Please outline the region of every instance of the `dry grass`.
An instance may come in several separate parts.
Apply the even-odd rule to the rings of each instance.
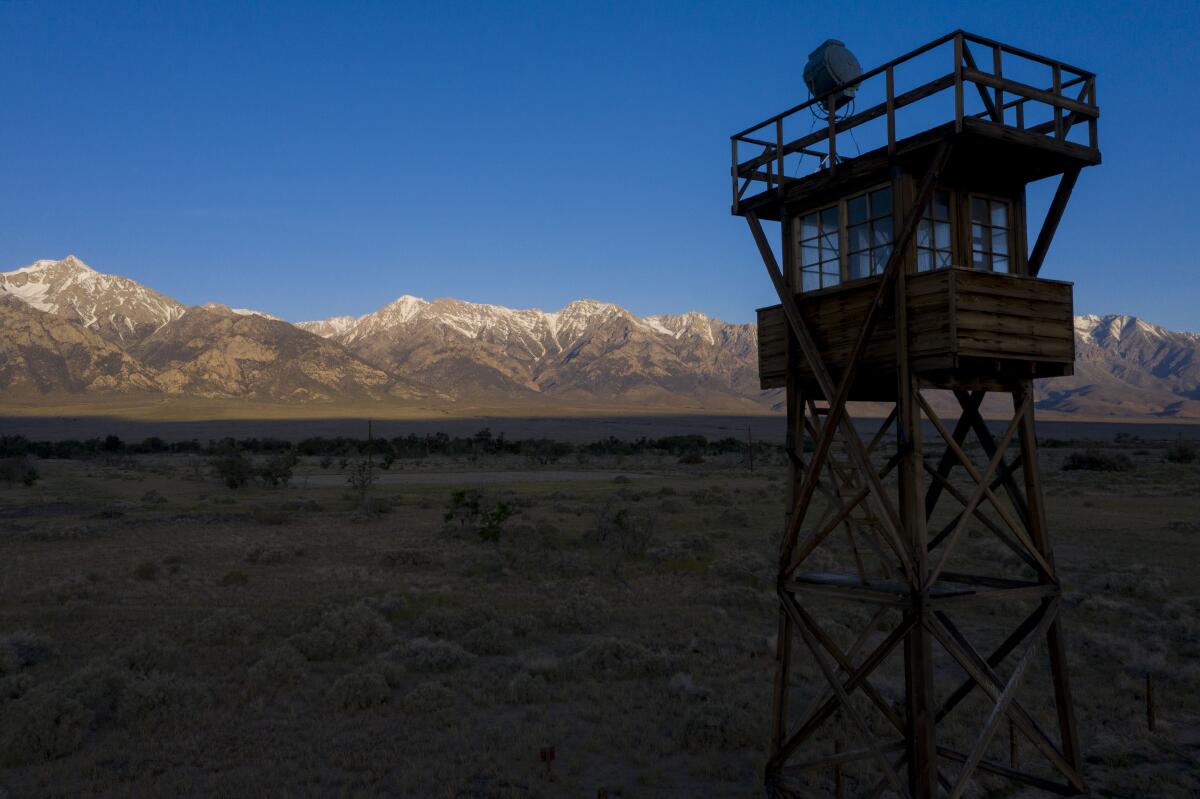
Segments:
[[[376,485],[372,496],[392,512],[363,514],[340,480],[318,485],[319,462],[301,462],[289,488],[228,490],[191,468],[187,456],[145,455],[110,464],[42,461],[37,485],[0,489],[0,564],[0,617],[0,796],[219,795],[596,796],[759,796],[773,668],[775,540],[782,512],[782,472],[777,465],[750,475],[727,463],[622,463],[633,480],[506,482],[504,494],[521,507],[494,543],[447,531],[443,516],[452,490],[478,486],[426,483]],[[1193,566],[1200,547],[1200,465],[1168,463],[1151,447],[1126,474],[1060,470],[1065,448],[1044,451],[1050,519],[1068,593],[1065,613],[1089,779],[1097,796],[1194,796],[1199,789],[1200,577]],[[1160,713],[1156,732],[1144,729],[1144,674],[1153,673]],[[864,620],[849,611],[830,617],[831,635],[845,641]],[[985,537],[975,531],[960,544],[968,557],[996,561]],[[875,686],[889,699],[901,696],[903,682],[882,680]],[[548,771],[537,755],[550,744],[558,756]],[[625,526],[653,524],[652,536],[620,529],[616,519]],[[992,797],[1018,796],[989,781]],[[603,470],[617,465],[593,460],[582,469]],[[442,468],[491,468],[486,465],[442,463]],[[948,723],[946,736],[966,733]]]

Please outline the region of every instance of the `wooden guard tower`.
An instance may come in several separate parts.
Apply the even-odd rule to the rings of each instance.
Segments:
[[[976,781],[1011,780],[1019,787],[1064,795],[1086,793],[1061,630],[1062,591],[1047,533],[1036,446],[1031,379],[1072,374],[1074,355],[1071,284],[1041,278],[1042,263],[1081,169],[1099,163],[1095,75],[1086,70],[958,30],[858,77],[856,105],[837,110],[832,95],[814,98],[732,136],[732,212],[746,219],[781,304],[758,310],[760,375],[763,388],[785,388],[791,477],[777,582],[780,603],[771,754],[765,776],[769,796],[962,797]],[[1026,186],[1047,178],[1058,182],[1031,248],[1026,229]],[[781,250],[777,259],[762,221],[780,222]],[[988,415],[1003,410],[1006,420],[994,427],[984,421],[981,405],[989,393]],[[859,401],[873,412],[852,420],[849,402]]]

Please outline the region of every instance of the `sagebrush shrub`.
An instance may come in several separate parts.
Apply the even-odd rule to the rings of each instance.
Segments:
[[[263,654],[250,668],[247,673],[247,683],[250,690],[262,694],[272,695],[281,690],[291,688],[300,684],[309,671],[308,662],[296,649],[289,645],[284,645],[272,649]]]
[[[638,642],[616,638],[603,638],[594,642],[570,659],[570,667],[577,672],[597,677],[613,679],[632,679],[665,674],[669,666],[667,659],[660,653],[650,651]]]
[[[20,631],[0,637],[0,675],[14,673],[49,659],[55,648],[49,640],[33,632],[27,631]]]
[[[26,765],[68,756],[81,748],[94,720],[94,714],[84,705],[51,686],[43,686],[32,690],[9,706],[5,713],[3,729],[0,733],[0,762],[9,766]]]
[[[325,612],[312,628],[293,637],[292,641],[296,648],[311,661],[330,660],[357,656],[380,651],[392,641],[393,633],[390,624],[377,612],[363,603]]]
[[[516,644],[512,630],[500,622],[493,620],[485,623],[468,632],[463,639],[464,646],[471,651],[480,655],[501,655],[511,653],[515,648]]]
[[[338,707],[344,710],[360,710],[384,703],[390,698],[391,690],[384,676],[375,672],[357,672],[344,675],[334,682],[329,691],[329,698]]]
[[[442,672],[467,667],[476,661],[475,656],[459,645],[453,642],[423,638],[417,638],[400,644],[388,654],[391,659],[401,663],[410,670],[416,672]]]
[[[403,697],[402,703],[405,709],[411,712],[426,713],[438,711],[453,703],[455,693],[437,681],[430,681],[419,684]]]

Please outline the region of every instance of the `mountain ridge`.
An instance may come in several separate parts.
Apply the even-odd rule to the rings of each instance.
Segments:
[[[385,401],[439,406],[537,403],[564,407],[626,404],[634,407],[697,411],[766,412],[778,409],[778,393],[758,390],[756,326],[723,322],[696,311],[640,317],[615,304],[591,299],[576,300],[555,311],[403,295],[370,313],[290,323],[266,312],[211,303],[189,307],[128,278],[99,273],[72,255],[58,261],[45,259],[0,275],[0,327],[8,335],[0,354],[0,388],[7,394],[146,392],[152,394],[291,402]],[[1038,408],[1072,415],[1200,419],[1200,333],[1175,332],[1130,315],[1076,316],[1077,374],[1038,385]]]

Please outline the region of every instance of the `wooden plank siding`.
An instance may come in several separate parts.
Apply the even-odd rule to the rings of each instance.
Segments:
[[[1067,282],[956,268],[907,275],[906,286],[910,354],[916,373],[932,385],[1005,385],[1013,379],[1071,374],[1074,358],[1072,285]],[[867,279],[825,290],[796,294],[797,304],[811,326],[820,352],[835,374],[843,371],[878,281]],[[854,399],[876,399],[890,392],[896,369],[895,327],[890,317],[880,321],[860,364]],[[785,387],[787,375],[787,322],[779,305],[758,309],[760,383],[763,389]],[[816,385],[811,372],[800,358],[797,377],[803,386]]]

